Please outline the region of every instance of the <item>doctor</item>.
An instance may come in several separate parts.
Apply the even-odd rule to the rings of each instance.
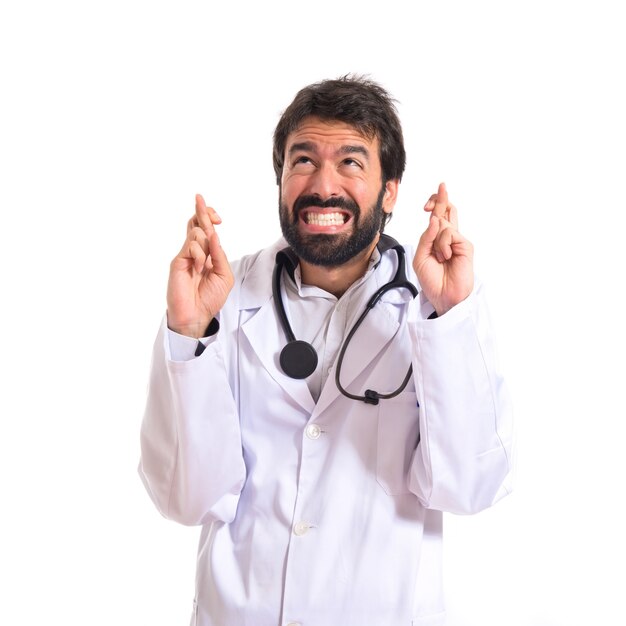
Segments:
[[[313,84],[300,91],[281,117],[274,135],[274,163],[279,189],[279,216],[285,240],[230,265],[215,230],[221,219],[198,195],[183,247],[171,264],[167,295],[167,315],[156,341],[147,406],[142,428],[140,476],[161,514],[186,525],[202,525],[192,623],[197,626],[431,626],[445,622],[441,585],[442,512],[473,513],[490,506],[510,490],[511,409],[497,366],[482,290],[473,275],[472,246],[458,231],[457,214],[443,183],[425,205],[430,220],[414,251],[395,248],[382,231],[394,208],[405,163],[402,131],[392,99],[378,84],[355,76]],[[314,356],[310,372],[290,373],[280,357],[291,333]],[[420,292],[416,299],[408,286],[383,290],[374,306],[367,307],[373,294],[405,272]],[[346,346],[346,337],[368,307],[368,311]],[[279,318],[281,302],[290,331]],[[296,367],[304,357],[296,351]]]

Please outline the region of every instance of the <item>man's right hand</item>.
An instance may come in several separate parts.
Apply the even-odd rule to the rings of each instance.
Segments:
[[[167,292],[167,306],[168,328],[180,334],[196,338],[202,337],[211,321],[224,304],[234,283],[233,275],[227,258],[220,244],[214,225],[222,222],[215,210],[206,206],[202,195],[196,195],[196,213],[188,222],[187,237],[181,250],[171,263]]]

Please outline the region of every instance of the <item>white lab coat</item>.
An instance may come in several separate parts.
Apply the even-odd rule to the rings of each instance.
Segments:
[[[414,302],[406,290],[390,290],[366,317],[341,368],[342,385],[359,394],[369,387],[385,394],[399,387],[411,359],[415,373],[404,392],[375,406],[346,398],[337,390],[332,370],[315,404],[305,381],[291,379],[281,372],[277,357],[286,340],[276,316],[271,291],[271,277],[278,244],[233,265],[236,284],[220,316],[220,330],[202,355],[189,361],[172,361],[165,323],[155,344],[149,395],[141,434],[142,450],[140,473],[151,497],[162,515],[184,524],[202,525],[192,626],[333,626],[430,626],[443,623],[444,613],[441,585],[441,546],[442,512],[472,513],[488,507],[511,489],[511,411],[497,368],[488,317],[479,285],[466,300],[438,319],[426,320],[433,307],[420,295]],[[397,261],[394,251],[387,251],[370,281],[364,298],[393,277]],[[417,282],[408,262],[409,280]]]

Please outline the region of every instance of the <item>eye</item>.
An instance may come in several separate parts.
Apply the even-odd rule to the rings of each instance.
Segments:
[[[343,160],[343,164],[348,166],[351,167],[356,167],[361,168],[362,166],[360,162],[352,158],[347,158]]]
[[[308,156],[302,155],[300,156],[299,156],[293,161],[293,165],[304,164],[311,163],[311,159]]]

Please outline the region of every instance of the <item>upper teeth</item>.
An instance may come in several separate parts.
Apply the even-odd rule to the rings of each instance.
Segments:
[[[318,225],[342,225],[344,222],[344,216],[341,212],[329,213],[324,213],[308,212],[306,215],[306,220],[307,224]]]

